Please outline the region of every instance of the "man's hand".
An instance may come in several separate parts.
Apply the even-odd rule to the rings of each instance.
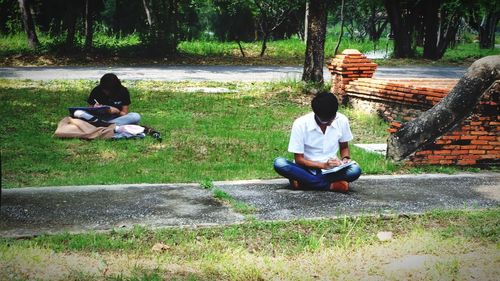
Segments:
[[[342,158],[342,164],[345,164],[351,162],[351,159],[347,157],[343,157],[345,158]]]
[[[113,114],[120,114],[120,110],[115,107],[110,106],[109,110],[108,108],[108,113]]]
[[[337,158],[330,158],[325,164],[324,170],[325,169],[329,169],[340,165],[343,163]]]

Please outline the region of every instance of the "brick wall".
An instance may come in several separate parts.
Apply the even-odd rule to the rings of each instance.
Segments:
[[[500,123],[499,108],[500,83],[494,88],[484,95],[479,103],[475,108],[471,116],[465,119],[457,128],[438,138],[432,143],[424,147],[420,150],[410,157],[410,162],[417,165],[419,164],[464,165],[500,165],[500,131],[499,127]],[[401,122],[392,122],[389,131],[394,134],[401,126]]]
[[[377,79],[371,78],[376,68],[376,64],[371,63],[365,56],[355,50],[346,50],[340,55],[336,56],[328,66],[332,76],[332,92],[338,96],[342,101],[347,102],[355,108],[368,112],[375,112],[385,120],[391,122],[390,133],[395,133],[402,124],[415,118],[432,107],[448,94],[458,81],[457,79]],[[480,164],[495,165],[500,164],[499,98],[500,94],[500,85],[498,84],[491,91],[484,95],[474,110],[472,115],[468,117],[452,131],[440,137],[411,156],[409,162],[417,165],[423,164],[462,165],[476,165]]]
[[[367,78],[361,78],[350,82],[346,89],[346,98],[353,107],[362,109],[367,112],[375,112],[386,121],[408,121],[418,116],[429,109],[442,99],[453,87],[457,83],[458,79],[398,79],[394,80]]]

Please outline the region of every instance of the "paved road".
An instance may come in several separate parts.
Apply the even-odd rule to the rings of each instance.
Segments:
[[[224,204],[214,199],[210,191],[202,188],[197,184],[159,184],[155,185],[134,185],[26,188],[3,190],[0,215],[0,236],[13,237],[36,235],[44,233],[77,232],[92,230],[103,231],[121,227],[130,227],[137,224],[154,227],[233,224],[245,221],[245,217]],[[413,175],[363,176],[351,186],[350,194],[313,191],[298,191],[290,190],[285,180],[234,182],[216,182],[215,186],[228,192],[232,197],[256,208],[255,217],[262,220],[285,220],[301,218],[328,218],[346,215],[373,214],[408,214],[419,213],[435,209],[459,209],[470,208],[475,209],[500,207],[500,173],[464,174],[453,175]]]
[[[219,81],[223,82],[234,81],[242,81],[246,82],[261,81],[271,81],[287,79],[292,80],[300,80],[302,72],[302,67],[280,66],[146,66],[142,67],[112,67],[108,68],[102,67],[0,67],[0,78],[15,79],[49,80],[58,79],[88,79],[97,80],[104,74],[108,72],[113,72],[119,76],[122,80],[152,80],[175,81]],[[460,78],[466,70],[466,68],[460,67],[379,67],[376,72],[375,77],[384,78],[392,77],[421,78]],[[324,71],[325,80],[330,80],[330,75],[326,68]]]

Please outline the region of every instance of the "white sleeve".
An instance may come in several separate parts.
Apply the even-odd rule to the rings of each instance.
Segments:
[[[303,126],[298,126],[300,125],[296,123],[298,122],[294,122],[292,127],[290,139],[288,149],[289,152],[303,154],[304,152],[304,141]]]
[[[347,142],[352,140],[353,138],[353,136],[350,129],[349,122],[347,118],[345,118],[342,123],[341,127],[342,135],[339,140],[339,142]]]

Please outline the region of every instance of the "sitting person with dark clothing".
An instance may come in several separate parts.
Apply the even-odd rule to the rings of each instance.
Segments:
[[[105,126],[111,123],[122,125],[137,124],[140,122],[141,116],[137,113],[133,112],[129,112],[129,107],[131,103],[130,95],[128,89],[122,85],[120,81],[116,75],[112,73],[107,73],[101,77],[100,84],[93,89],[88,98],[87,101],[90,107],[109,106],[109,108],[106,113],[95,116],[83,110],[76,110],[73,114],[73,116],[84,120],[97,126]]]

